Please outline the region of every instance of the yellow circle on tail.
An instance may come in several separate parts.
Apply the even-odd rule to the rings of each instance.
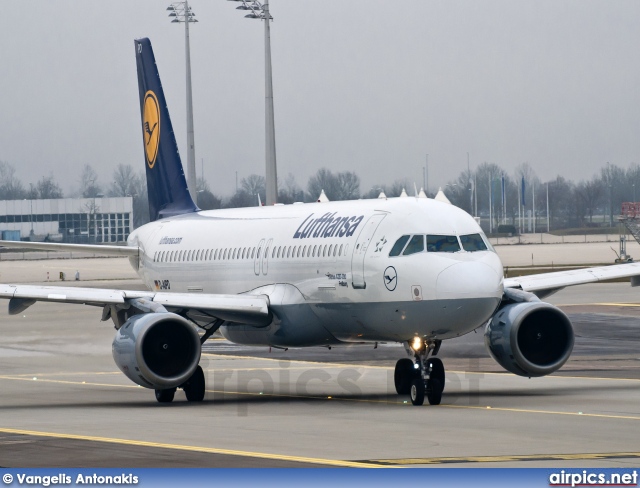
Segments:
[[[150,90],[145,93],[143,108],[143,136],[145,147],[145,152],[147,164],[149,168],[153,168],[155,164],[158,152],[160,137],[160,110],[158,101],[154,92]]]

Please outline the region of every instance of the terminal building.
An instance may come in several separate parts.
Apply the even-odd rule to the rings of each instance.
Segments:
[[[133,221],[133,197],[102,198],[76,198],[25,200],[8,200],[0,201],[0,229],[3,240],[21,240],[75,243],[122,243],[126,241],[132,229]]]

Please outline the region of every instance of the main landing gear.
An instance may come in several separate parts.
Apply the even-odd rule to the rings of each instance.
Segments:
[[[441,344],[441,340],[431,341],[425,341],[417,337],[404,344],[408,354],[414,357],[414,360],[406,358],[399,360],[396,365],[394,375],[394,382],[396,390],[399,395],[405,395],[409,394],[413,405],[423,405],[426,396],[431,406],[440,404],[445,384],[445,371],[442,361],[438,358],[428,356],[437,354]]]
[[[205,378],[202,368],[198,365],[194,373],[189,380],[179,387],[184,390],[188,402],[199,402],[204,399],[205,391]],[[168,389],[156,389],[155,392],[156,400],[161,403],[169,403],[173,401],[177,388],[172,388]]]

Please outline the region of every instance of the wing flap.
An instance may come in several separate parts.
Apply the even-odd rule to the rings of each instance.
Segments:
[[[624,264],[554,272],[504,279],[504,288],[519,288],[525,291],[532,292],[542,292],[554,290],[556,291],[564,287],[596,282],[620,278],[631,278],[636,276],[640,276],[640,263],[628,263]]]
[[[272,315],[269,309],[269,298],[265,295],[229,295],[221,294],[159,293],[147,291],[140,291],[51,286],[13,285],[0,284],[0,298],[10,299],[9,308],[9,314],[15,314],[20,313],[37,301],[59,302],[100,306],[113,305],[128,306],[127,301],[137,298],[144,298],[172,309],[194,310],[203,311],[212,316],[226,321],[252,325],[263,326],[271,323]]]
[[[164,293],[156,293],[152,301],[170,308],[185,308],[205,311],[214,316],[223,320],[252,325],[264,326],[271,323],[272,316],[269,310],[269,298],[265,295],[236,295],[214,294]]]

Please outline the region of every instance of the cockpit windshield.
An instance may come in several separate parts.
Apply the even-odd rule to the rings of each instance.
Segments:
[[[482,238],[480,234],[471,234],[469,235],[464,235],[460,236],[460,240],[462,244],[464,250],[470,252],[479,251],[483,251],[487,250],[487,246]]]
[[[410,237],[409,235],[404,235],[398,239],[392,248],[389,254],[390,257],[398,256],[401,253]]]
[[[486,238],[482,233],[457,236],[455,235],[426,235],[422,234],[410,235],[403,235],[394,244],[389,254],[390,257],[405,256],[422,252],[456,253],[463,250],[467,252],[487,251],[488,250],[495,252]]]
[[[460,251],[460,245],[456,236],[448,235],[427,235],[427,252],[456,252]]]
[[[408,255],[424,251],[424,235],[414,235],[409,242],[404,250],[403,255]]]

